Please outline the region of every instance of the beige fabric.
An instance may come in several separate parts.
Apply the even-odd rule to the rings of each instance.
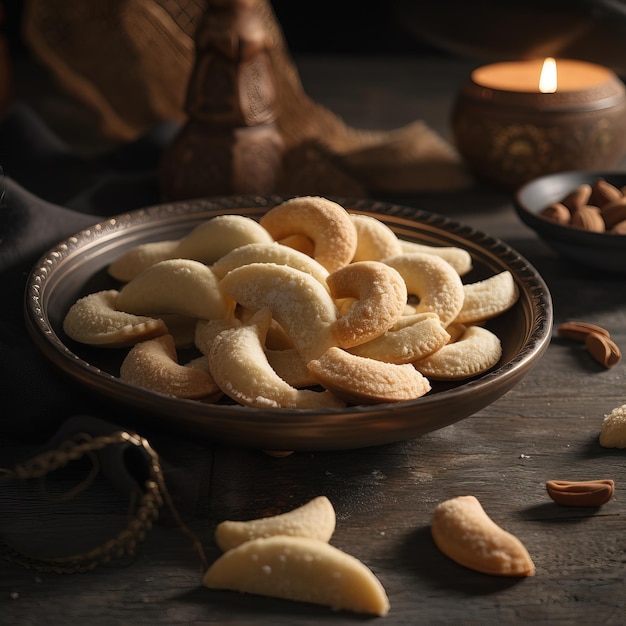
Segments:
[[[179,1],[155,0],[25,0],[23,17],[23,38],[36,57],[49,68],[63,89],[98,114],[101,132],[109,138],[130,141],[162,119],[185,119],[183,107],[188,76],[194,57],[194,26],[204,9],[204,2],[197,0]]]
[[[162,176],[180,182],[163,190],[165,200],[205,195],[248,192],[311,195],[365,196],[376,193],[402,193],[447,191],[468,187],[471,182],[455,149],[421,120],[391,131],[363,130],[350,127],[339,116],[311,99],[306,93],[269,0],[252,0],[273,43],[269,51],[276,92],[274,125],[279,134],[273,141],[283,156],[276,176],[264,174],[264,188],[254,190],[259,174],[252,169],[233,176],[232,182],[218,188],[205,181],[202,148],[207,129],[204,124],[201,137],[196,127],[183,124],[178,144],[173,147]],[[196,59],[194,37],[199,22],[212,10],[205,0],[26,0],[24,11],[24,39],[38,59],[48,66],[63,88],[97,114],[102,135],[119,141],[132,140],[162,120],[171,119],[193,123],[185,111],[193,111],[187,96],[188,81],[200,59]],[[214,152],[206,161],[207,166],[223,153],[225,160],[233,159],[232,145],[221,140],[208,144]],[[197,173],[192,173],[187,160],[185,173],[176,171],[179,153],[198,160]],[[268,161],[259,159],[259,167],[268,167]]]

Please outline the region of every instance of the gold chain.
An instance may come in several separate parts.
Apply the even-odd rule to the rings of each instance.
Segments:
[[[150,530],[154,521],[158,519],[160,507],[166,497],[169,507],[173,508],[164,480],[158,456],[145,439],[136,434],[120,431],[107,435],[93,438],[86,434],[77,435],[74,439],[63,442],[57,449],[45,452],[21,464],[17,465],[14,472],[19,478],[26,479],[39,478],[65,466],[70,462],[99,450],[109,445],[128,443],[145,449],[151,457],[150,476],[144,484],[144,491],[139,499],[137,508],[128,525],[113,538],[91,550],[78,554],[50,559],[27,556],[0,541],[0,557],[21,565],[26,568],[61,573],[74,573],[88,571],[115,558],[134,555],[138,543],[144,540],[146,532]],[[180,527],[190,534],[189,529],[179,520]],[[194,542],[199,545],[198,541],[194,538]]]

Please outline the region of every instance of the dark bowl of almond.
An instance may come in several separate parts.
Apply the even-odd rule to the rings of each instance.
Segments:
[[[514,198],[514,205],[520,219],[531,228],[553,249],[565,258],[592,268],[619,274],[626,274],[626,172],[610,171],[568,171],[544,176],[527,183],[518,189]]]

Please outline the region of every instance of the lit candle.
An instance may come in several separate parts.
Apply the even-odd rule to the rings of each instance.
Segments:
[[[626,149],[626,89],[623,82],[608,68],[579,60],[549,58],[497,63],[476,68],[458,95],[452,114],[452,131],[456,145],[470,168],[480,178],[507,187],[516,187],[537,176],[560,171],[582,169],[606,169],[615,165]]]
[[[550,57],[544,60],[539,79],[539,91],[542,93],[555,93],[558,87],[558,78],[556,62],[554,58]]]
[[[550,57],[543,60],[534,60],[498,63],[478,68],[472,73],[471,78],[476,84],[491,89],[512,92],[543,93],[566,92],[586,90],[606,83],[613,75],[612,71],[605,67],[590,63],[567,59],[556,60]]]

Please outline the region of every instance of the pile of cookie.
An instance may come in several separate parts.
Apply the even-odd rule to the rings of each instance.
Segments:
[[[413,400],[431,391],[431,380],[463,380],[483,373],[496,366],[502,355],[501,340],[483,324],[514,306],[520,293],[510,271],[499,272],[481,281],[465,284],[462,277],[473,268],[470,253],[459,247],[435,247],[400,239],[386,223],[368,214],[353,212],[326,198],[307,196],[290,199],[270,209],[258,221],[242,215],[226,214],[210,218],[180,239],[142,243],[123,254],[108,267],[108,273],[120,283],[120,288],[92,293],[75,301],[65,316],[62,328],[71,339],[90,345],[129,349],[119,370],[122,381],[177,397],[216,403],[225,395],[240,404],[256,408],[317,409]],[[193,347],[198,355],[185,363],[179,363],[180,350]]]

